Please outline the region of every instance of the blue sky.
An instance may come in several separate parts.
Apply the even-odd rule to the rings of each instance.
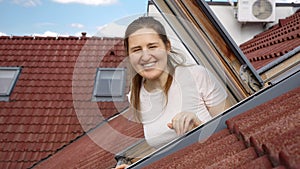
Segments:
[[[124,30],[129,21],[147,12],[147,6],[148,0],[0,0],[0,35],[29,36],[81,36],[81,32],[87,32],[88,36],[116,36],[123,37]],[[299,2],[299,0],[278,0],[276,1],[289,2]],[[225,0],[213,0],[216,1],[227,1]]]
[[[13,35],[18,36],[45,35],[56,36],[54,35],[71,36],[79,36],[81,32],[87,32],[90,36],[98,33],[102,29],[114,22],[119,22],[124,18],[143,14],[147,12],[147,6],[148,0],[0,0],[0,18],[1,22],[0,27],[0,35]]]

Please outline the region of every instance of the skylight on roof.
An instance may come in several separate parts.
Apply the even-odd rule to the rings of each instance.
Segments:
[[[16,82],[21,70],[21,68],[17,67],[0,67],[0,101],[8,101],[9,99],[10,94],[11,94]]]
[[[97,71],[95,84],[93,94],[93,100],[98,101],[123,101],[124,97],[124,92],[126,77],[125,79],[125,74],[126,70],[123,68],[98,68]]]

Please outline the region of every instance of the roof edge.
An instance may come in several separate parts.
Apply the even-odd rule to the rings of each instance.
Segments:
[[[300,46],[297,47],[291,51],[290,51],[282,56],[274,60],[263,67],[257,70],[258,73],[261,74],[262,74],[267,71],[278,65],[284,61],[292,57],[296,54],[300,52]]]

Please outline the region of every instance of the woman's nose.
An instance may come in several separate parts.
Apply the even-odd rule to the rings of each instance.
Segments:
[[[144,61],[146,61],[150,59],[151,57],[151,55],[148,49],[146,49],[142,51],[142,55],[141,59]]]

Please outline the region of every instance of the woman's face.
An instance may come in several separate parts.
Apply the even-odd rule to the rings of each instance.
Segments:
[[[165,45],[157,33],[153,29],[147,28],[143,28],[138,30],[132,34],[128,38],[128,46],[129,60],[134,70],[138,73],[144,78],[148,80],[155,80],[161,77],[164,72],[168,72],[167,63],[168,56],[167,55],[170,48],[170,44]]]

